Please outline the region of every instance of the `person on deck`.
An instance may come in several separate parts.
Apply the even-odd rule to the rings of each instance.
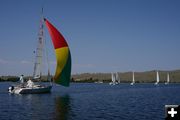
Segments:
[[[28,87],[32,88],[34,85],[33,81],[29,78],[29,80],[27,82],[27,87]]]
[[[20,83],[23,84],[24,82],[23,75],[21,75],[20,78]]]

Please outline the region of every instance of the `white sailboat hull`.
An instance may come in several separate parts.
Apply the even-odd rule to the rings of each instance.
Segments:
[[[158,85],[158,82],[155,82],[157,83],[153,83],[156,85]]]
[[[102,81],[98,81],[93,83],[99,83],[100,84],[104,82]]]
[[[11,93],[16,94],[34,94],[47,93],[51,92],[51,90],[52,86],[44,86],[36,85],[32,87],[21,87],[17,86],[19,87],[14,87],[14,89],[11,89],[10,86],[8,91]]]
[[[117,82],[110,82],[109,85],[117,85],[119,83]]]
[[[134,85],[134,82],[133,82],[131,83],[130,84],[130,85]]]
[[[111,85],[117,85],[119,83],[117,82],[116,81],[116,77],[117,79],[118,75],[115,76],[112,72],[111,77],[112,81],[108,84]]]

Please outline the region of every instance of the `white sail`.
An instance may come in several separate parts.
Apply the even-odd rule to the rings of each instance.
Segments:
[[[37,79],[41,77],[42,71],[42,61],[43,53],[44,43],[44,39],[43,35],[44,37],[43,25],[43,21],[42,20],[44,19],[41,19],[40,24],[40,28],[38,36],[38,43],[35,53],[36,54],[35,59],[34,68],[33,75],[33,79]]]
[[[159,72],[157,70],[156,75],[156,81],[155,85],[157,85],[159,82]]]
[[[114,77],[112,72],[111,74],[111,81],[113,82]]]
[[[113,81],[108,84],[112,85],[116,85],[117,84],[116,79],[116,78],[115,74],[111,73],[111,80]]]
[[[165,84],[169,84],[170,80],[169,75],[169,73],[167,73],[167,82],[165,82]]]
[[[134,72],[132,72],[132,81],[131,85],[134,85],[135,81]]]
[[[120,83],[120,79],[118,73],[116,73],[116,80],[119,84]]]
[[[114,84],[116,82],[116,78],[114,73]]]
[[[167,75],[167,81],[169,84],[170,79],[169,76],[169,72]]]
[[[157,70],[157,83],[159,83],[159,72]]]

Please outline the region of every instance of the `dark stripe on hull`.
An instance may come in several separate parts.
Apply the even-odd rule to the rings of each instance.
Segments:
[[[52,86],[48,86],[48,87],[37,88],[29,89],[23,89],[21,92],[20,90],[20,94],[37,94],[46,93],[50,93],[51,91]]]

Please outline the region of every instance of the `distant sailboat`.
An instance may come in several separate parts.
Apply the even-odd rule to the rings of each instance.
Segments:
[[[110,81],[109,85],[114,85],[115,79],[114,75],[115,74],[111,73],[111,83]]]
[[[103,83],[103,80],[97,80],[99,81],[95,81],[94,83]]]
[[[169,73],[167,73],[167,82],[166,80],[165,84],[169,84],[170,80],[169,75]]]
[[[134,72],[132,72],[132,83],[129,85],[134,85],[135,81]]]
[[[156,80],[155,85],[158,85],[159,81],[159,72],[157,70],[156,75]]]
[[[120,83],[120,78],[118,74],[118,72],[116,72],[116,79],[117,83]]]
[[[63,36],[61,34],[48,20],[42,18],[44,17],[42,16],[40,24],[40,30],[38,40],[38,45],[36,51],[36,57],[33,75],[33,79],[37,80],[41,79],[42,69],[42,54],[44,46],[45,41],[44,40],[43,23],[45,22],[46,25],[51,36],[55,51],[57,63],[55,75],[53,79],[54,82],[58,84],[60,84],[64,86],[69,86],[71,73],[71,56],[69,48],[67,43]],[[30,81],[28,84],[28,82],[22,85],[23,84],[21,84],[17,86],[13,86],[9,87],[8,91],[11,93],[20,94],[32,94],[37,93],[35,94],[43,93],[47,93],[51,91],[52,85],[53,84],[46,86],[39,84],[34,84],[34,82],[30,80],[28,81]],[[50,77],[50,72],[48,67],[48,77],[49,75]],[[49,77],[48,78],[48,80],[52,80]],[[30,82],[30,85],[29,84]]]
[[[112,81],[108,84],[110,85],[114,85],[118,84],[116,81],[116,77],[114,73],[111,73],[111,79]]]

